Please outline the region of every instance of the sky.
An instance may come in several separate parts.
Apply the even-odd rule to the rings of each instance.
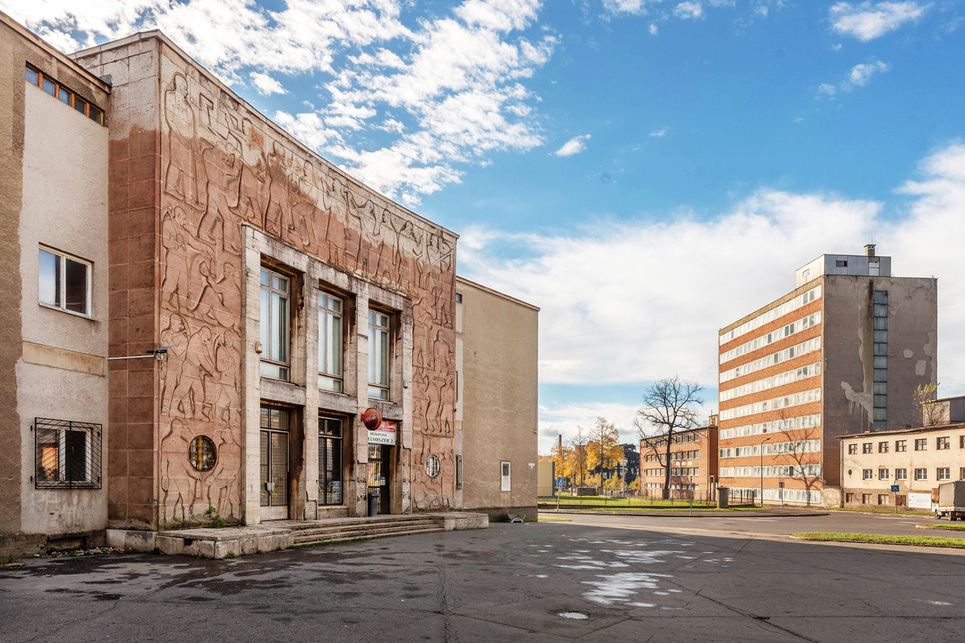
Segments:
[[[836,2],[808,0],[466,0],[461,3],[406,0],[0,0],[2,9],[66,53],[156,27],[219,76],[247,101],[333,163],[405,206],[459,234],[458,274],[540,306],[540,453],[603,416],[615,423],[626,441],[636,440],[633,420],[647,386],[672,374],[702,384],[705,414],[717,410],[717,330],[794,289],[794,270],[822,253],[861,254],[865,243],[877,243],[878,254],[893,257],[893,274],[939,278],[939,395],[965,394],[965,142],[965,0]]]

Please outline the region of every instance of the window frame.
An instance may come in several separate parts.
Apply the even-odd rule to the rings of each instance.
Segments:
[[[64,252],[43,244],[38,245],[38,304],[42,307],[93,320],[93,302],[92,298],[93,284],[93,262],[69,253]],[[85,312],[79,312],[68,308],[67,297],[67,260],[85,266],[85,295],[84,300]],[[43,272],[40,266],[41,253],[46,253],[55,257],[57,264],[55,275],[56,284],[55,289],[55,297],[59,301],[52,303],[42,299],[43,284],[42,286]]]
[[[914,445],[915,447],[915,451],[927,451],[927,438],[917,438]]]
[[[270,266],[262,265],[260,269],[259,285],[260,289],[260,340],[262,347],[259,370],[260,376],[281,381],[291,381],[291,365],[292,309],[291,303],[294,279],[291,275],[283,273]],[[286,323],[277,328],[273,326],[279,317],[273,309],[274,296],[285,302]],[[285,354],[283,359],[273,355],[273,334],[280,330],[285,333],[278,343],[280,348],[284,348]],[[287,284],[287,291],[275,287],[275,278],[284,280]],[[265,294],[268,295],[268,311],[265,310]],[[264,278],[267,274],[267,284]],[[273,373],[272,368],[276,369]]]
[[[318,479],[319,489],[317,502],[319,506],[340,506],[345,504],[345,455],[344,451],[346,438],[345,431],[346,424],[343,418],[319,413],[318,418]],[[323,462],[323,450],[334,461],[330,477],[327,462]],[[330,491],[329,486],[338,483],[338,492]],[[338,432],[329,430],[329,424],[338,426]],[[331,495],[333,500],[328,501]]]
[[[25,82],[39,88],[59,101],[67,105],[99,125],[106,126],[105,112],[77,94],[34,66],[27,64],[25,68]],[[36,74],[37,78],[34,82],[29,76],[30,73]],[[44,83],[49,83],[52,91],[47,90]]]
[[[500,461],[500,492],[511,492],[511,461]]]
[[[936,481],[951,481],[950,467],[936,467]]]
[[[907,440],[895,440],[895,452],[907,452]]]
[[[914,468],[914,481],[928,481],[927,474],[927,468]]]
[[[102,448],[103,429],[102,424],[36,417],[31,428],[35,435],[35,459],[33,477],[36,489],[102,489]],[[70,457],[67,433],[79,433],[84,434],[83,479],[70,478],[70,473],[72,466],[68,459]],[[56,444],[56,478],[50,480],[49,473],[54,470],[49,466],[50,452],[42,447]],[[52,442],[44,439],[52,434],[56,439]]]
[[[941,436],[936,438],[936,450],[950,450],[950,436]]]
[[[367,315],[368,341],[368,397],[375,400],[391,401],[392,367],[392,355],[394,347],[392,339],[393,321],[393,314],[378,308],[370,308]],[[382,346],[379,337],[384,336],[384,345],[381,350],[377,351],[373,348],[377,345]],[[384,382],[377,379],[379,369],[384,373]],[[379,325],[379,317],[383,317],[387,322],[383,325]],[[377,359],[380,364],[375,364]]]
[[[901,480],[905,481],[908,479],[907,472],[907,468],[895,468],[895,481]]]
[[[318,320],[318,389],[339,393],[345,393],[344,377],[345,373],[346,327],[345,323],[347,298],[341,294],[321,288],[317,291],[316,308]],[[337,334],[338,348],[329,355],[329,341],[335,338],[330,323],[334,318],[338,320],[339,330]],[[337,367],[329,372],[328,365],[331,359],[337,353]],[[339,309],[331,308],[329,299],[338,302]]]

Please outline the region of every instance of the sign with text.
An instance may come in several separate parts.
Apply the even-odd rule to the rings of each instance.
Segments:
[[[375,445],[388,445],[393,446],[397,444],[397,422],[388,420],[382,420],[378,427],[368,431],[368,444]]]

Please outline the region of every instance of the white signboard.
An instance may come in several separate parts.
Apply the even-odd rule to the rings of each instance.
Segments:
[[[932,506],[931,499],[932,497],[930,493],[908,493],[908,507],[914,509],[920,509],[931,510]]]
[[[368,431],[368,444],[377,445],[388,445],[393,446],[397,444],[396,436],[397,434],[397,423],[393,421],[383,420],[377,429]]]

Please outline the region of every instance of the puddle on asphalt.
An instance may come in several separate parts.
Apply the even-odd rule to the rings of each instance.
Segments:
[[[583,620],[588,619],[588,615],[582,613],[576,612],[563,612],[558,615],[564,618],[575,620]]]

